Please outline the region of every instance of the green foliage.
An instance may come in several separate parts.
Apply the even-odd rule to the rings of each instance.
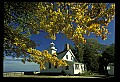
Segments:
[[[85,76],[94,74],[91,72],[93,71],[84,71],[85,72],[79,75],[81,76]]]
[[[99,46],[100,46],[99,50],[101,54],[103,51],[105,51],[105,49],[109,46],[107,45],[100,44]]]
[[[99,46],[99,44],[97,40],[92,38],[93,39],[87,39],[86,45],[85,43],[84,46],[84,55],[83,53],[84,62],[87,66],[87,70],[89,71],[90,70],[93,72],[97,71],[99,67],[99,64],[97,60],[98,59],[98,55],[95,54],[98,54]]]
[[[115,49],[115,44],[110,44],[109,46],[108,44],[102,53],[102,55],[103,56],[99,57],[99,73],[102,74],[107,74],[107,67],[109,63],[114,63],[114,59]]]
[[[113,44],[109,45],[103,52],[102,55],[105,59],[106,58],[107,61],[113,63],[114,61],[115,48],[115,44]]]
[[[112,44],[108,46],[105,51],[104,50],[102,54],[103,56],[106,60],[106,61],[110,63],[114,63],[114,60],[115,56],[114,58],[115,52],[115,44]]]

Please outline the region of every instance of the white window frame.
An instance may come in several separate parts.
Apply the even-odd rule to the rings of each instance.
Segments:
[[[75,64],[75,70],[79,70],[79,64]]]

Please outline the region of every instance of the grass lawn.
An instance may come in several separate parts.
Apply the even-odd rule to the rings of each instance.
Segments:
[[[61,76],[63,75],[59,76],[53,76],[39,75],[9,75],[7,76],[3,76],[6,77],[13,77],[26,78],[101,78],[105,76],[106,75],[99,75],[93,76],[93,75],[79,76]]]
[[[111,76],[107,77],[109,76],[106,77],[105,75],[100,75],[96,74],[92,75],[86,75],[74,76],[70,76],[56,75],[45,75],[33,74],[30,75],[30,74],[25,75],[27,74],[23,75],[25,74],[19,74],[10,73],[6,74],[3,74],[3,77],[11,77],[24,78],[108,78],[113,77],[115,76]]]

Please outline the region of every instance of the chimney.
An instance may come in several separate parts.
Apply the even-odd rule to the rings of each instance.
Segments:
[[[70,48],[68,43],[66,44],[65,45],[65,50],[69,50]]]

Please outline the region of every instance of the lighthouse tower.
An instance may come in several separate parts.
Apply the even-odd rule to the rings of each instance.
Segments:
[[[56,53],[57,49],[55,48],[55,44],[52,42],[51,42],[48,50],[50,54],[54,55],[52,54]]]

